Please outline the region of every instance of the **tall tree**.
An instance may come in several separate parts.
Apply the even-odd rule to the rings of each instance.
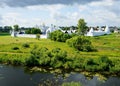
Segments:
[[[6,32],[8,32],[13,29],[12,28],[11,26],[4,26],[4,31]]]
[[[17,24],[13,26],[15,31],[19,31],[19,24],[18,26]]]
[[[83,20],[85,19],[79,19],[78,22],[77,26],[78,28],[78,35],[84,35],[85,34],[87,30],[87,25],[86,27],[87,23]]]

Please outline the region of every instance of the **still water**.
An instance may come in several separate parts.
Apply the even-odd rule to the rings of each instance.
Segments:
[[[120,86],[120,78],[118,77],[108,77],[107,80],[98,80],[100,79],[96,76],[92,76],[94,77],[91,79],[89,79],[82,74],[78,73],[70,73],[65,79],[62,74],[58,75],[57,75],[54,73],[50,73],[40,72],[30,73],[25,71],[24,68],[20,67],[16,67],[10,66],[0,65],[0,86],[62,86],[60,85],[64,82],[73,82],[71,81],[79,82],[84,86]]]

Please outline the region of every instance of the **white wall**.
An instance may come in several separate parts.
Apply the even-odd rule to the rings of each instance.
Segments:
[[[21,37],[32,38],[36,38],[36,35],[34,34],[16,34],[16,37]],[[47,35],[40,35],[40,38],[45,39],[47,39]]]
[[[36,38],[36,35],[32,34],[18,34],[15,36],[19,37],[23,37],[32,38]]]
[[[92,27],[90,30],[86,35],[87,36],[99,36],[107,34],[110,34],[110,31],[108,27],[106,25],[105,31],[100,30],[96,31],[94,31]]]

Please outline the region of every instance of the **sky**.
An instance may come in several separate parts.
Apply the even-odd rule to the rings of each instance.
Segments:
[[[45,25],[49,26],[52,24],[58,26],[76,26],[78,22],[79,19],[82,18],[84,19],[88,26],[101,26],[105,25],[112,26],[120,26],[120,0],[0,0],[0,26],[6,26],[4,25],[12,26],[16,24],[17,24],[22,27],[28,27],[45,24]]]

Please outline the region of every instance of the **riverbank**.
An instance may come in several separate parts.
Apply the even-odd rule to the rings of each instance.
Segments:
[[[36,45],[38,49],[39,48],[44,47],[48,49],[50,53],[53,49],[58,48],[60,48],[62,52],[63,51],[67,51],[67,60],[66,62],[61,64],[61,61],[60,63],[58,66],[58,67],[51,66],[51,64],[47,65],[40,65],[41,63],[37,66],[51,67],[56,69],[59,68],[63,68],[63,70],[68,70],[68,69],[76,71],[81,71],[98,72],[110,72],[108,73],[115,75],[113,74],[119,75],[120,69],[120,48],[119,46],[120,42],[119,34],[111,34],[113,35],[109,35],[97,37],[91,37],[90,39],[95,48],[99,51],[95,52],[81,52],[77,51],[74,49],[70,47],[65,43],[55,42],[48,39],[39,39],[41,40],[26,38],[14,38],[7,35],[3,36],[0,36],[0,38],[2,41],[0,43],[0,63],[5,64],[20,65],[25,66],[26,64],[26,59],[29,59],[31,54],[30,52]],[[53,63],[56,64],[58,63]],[[49,64],[49,61],[48,62]]]

